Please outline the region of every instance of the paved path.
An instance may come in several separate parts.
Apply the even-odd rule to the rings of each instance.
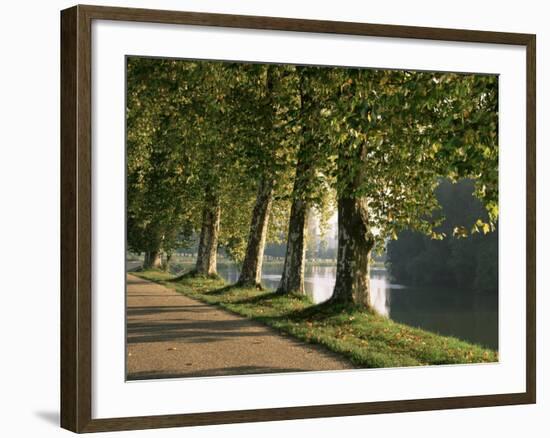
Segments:
[[[268,327],[218,308],[184,296],[164,286],[144,280],[132,275],[127,275],[127,306],[128,380],[193,376],[206,376],[344,369],[353,368],[352,364],[330,352],[278,334]]]

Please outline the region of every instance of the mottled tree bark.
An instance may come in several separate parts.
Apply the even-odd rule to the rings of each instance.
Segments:
[[[253,210],[247,247],[239,279],[237,283],[243,286],[250,286],[261,287],[261,276],[263,256],[267,234],[269,218],[273,196],[274,180],[269,177],[263,177],[260,181],[255,205]]]
[[[282,294],[294,293],[305,294],[304,283],[305,259],[306,250],[305,239],[305,232],[307,213],[307,206],[305,201],[301,199],[294,199],[291,208],[284,265],[283,271],[280,283],[276,292]]]
[[[365,198],[357,198],[350,196],[343,196],[338,199],[338,247],[336,281],[331,301],[341,303],[351,303],[371,308],[370,295],[370,280],[369,276],[370,264],[370,256],[374,243],[369,227],[367,205]]]
[[[293,200],[291,208],[284,265],[281,281],[276,292],[283,294],[292,293],[305,294],[304,283],[305,259],[306,252],[305,233],[307,217],[309,206],[305,194],[305,190],[311,182],[313,165],[302,158],[297,162],[296,173],[293,190]]]
[[[168,271],[169,269],[170,262],[172,257],[172,253],[171,251],[169,252],[165,252],[165,261],[162,265],[162,269],[165,271]]]
[[[205,225],[206,211],[206,207],[207,206],[203,207],[201,227],[201,231],[199,237],[199,241],[197,251],[197,258],[195,266],[195,270],[198,270],[198,265],[202,265],[204,256],[203,256],[205,249],[205,237],[206,229]]]
[[[161,253],[160,249],[156,249],[154,250],[145,252],[143,267],[145,269],[161,269],[162,266]]]
[[[356,195],[356,191],[361,185],[365,178],[363,167],[357,164],[365,160],[366,145],[364,143],[354,151],[355,157],[347,155],[343,156],[341,162],[343,167],[339,173],[342,183],[338,196],[338,246],[336,279],[331,302],[353,304],[371,308],[370,285],[370,256],[374,245],[374,241],[369,222],[367,198]],[[351,167],[347,168],[350,158],[355,160]]]
[[[207,191],[205,198],[205,203],[203,209],[203,213],[197,260],[195,269],[196,273],[209,276],[217,274],[217,252],[221,209],[219,197],[211,193],[211,191]]]

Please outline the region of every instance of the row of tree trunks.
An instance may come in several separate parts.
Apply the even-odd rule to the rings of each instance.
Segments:
[[[257,196],[252,216],[248,241],[244,259],[242,266],[238,284],[244,286],[248,286],[261,287],[261,277],[263,256],[267,234],[269,219],[273,197],[274,181],[272,177],[264,176],[259,183]]]
[[[336,281],[330,301],[335,303],[354,304],[371,308],[369,272],[371,252],[375,244],[369,224],[367,199],[355,196],[356,189],[360,187],[364,177],[362,170],[355,170],[354,175],[341,186],[338,195],[338,247]],[[281,280],[277,293],[295,293],[304,294],[304,280],[306,245],[305,231],[309,206],[306,194],[314,176],[314,170],[311,158],[306,160],[308,143],[301,144],[301,150],[296,168],[284,266]],[[261,287],[261,279],[262,265],[274,188],[274,177],[264,176],[259,180],[257,196],[252,215],[247,246],[239,278],[237,284],[244,286]],[[206,195],[196,268],[197,273],[208,275],[216,275],[216,262],[220,216],[220,199],[208,191]],[[353,153],[358,161],[364,160],[366,145],[361,145]],[[302,105],[307,100],[301,85],[301,95]],[[269,73],[266,87],[269,95],[271,86]],[[348,178],[352,171],[339,173]],[[343,164],[349,161],[347,156],[342,160]],[[340,153],[350,153],[342,149]]]
[[[365,198],[359,198],[351,196],[340,196],[338,200],[338,247],[336,280],[331,301],[336,303],[353,304],[370,308],[370,258],[374,243],[369,225],[367,202]],[[285,261],[281,282],[278,288],[277,293],[297,293],[304,294],[305,248],[305,231],[307,215],[307,204],[303,199],[295,198],[292,205]]]
[[[207,190],[203,210],[202,223],[198,249],[198,253],[195,271],[199,274],[212,276],[217,274],[217,254],[221,209],[219,197],[210,190]]]

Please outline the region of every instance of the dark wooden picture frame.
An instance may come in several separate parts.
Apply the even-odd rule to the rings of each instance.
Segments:
[[[87,6],[80,5],[61,11],[61,427],[76,432],[89,432],[265,421],[342,416],[536,403],[536,327],[535,240],[536,230],[535,177],[536,35],[524,34],[309,20],[282,18]],[[92,419],[92,233],[91,78],[91,25],[93,20],[107,20],[288,31],[421,39],[442,41],[486,43],[524,46],[526,50],[526,145],[527,182],[526,204],[526,392],[517,393],[357,403],[185,414],[98,419]]]

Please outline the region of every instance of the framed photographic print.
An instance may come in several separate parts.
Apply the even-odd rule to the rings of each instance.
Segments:
[[[88,6],[76,6],[61,12],[61,424],[75,433],[535,403],[535,36],[527,34]]]

